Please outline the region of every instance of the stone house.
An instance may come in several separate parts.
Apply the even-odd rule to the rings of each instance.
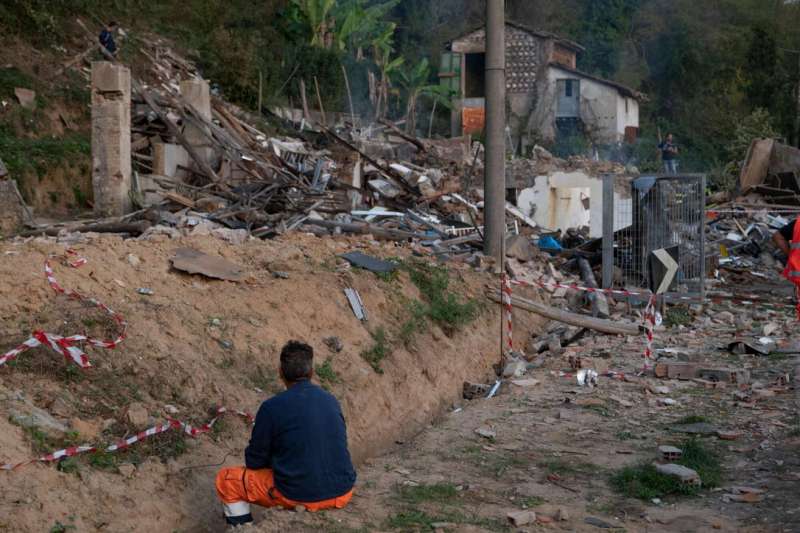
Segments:
[[[584,73],[577,69],[577,55],[585,50],[580,44],[551,33],[531,29],[513,22],[506,22],[506,73],[508,134],[510,142],[517,153],[525,153],[536,143],[556,141],[560,136],[584,135],[594,145],[609,145],[637,139],[639,125],[639,106],[644,98],[642,94],[615,82]],[[441,84],[450,88],[455,95],[451,123],[453,135],[479,134],[484,127],[486,33],[482,26],[452,41],[443,56],[439,75]]]

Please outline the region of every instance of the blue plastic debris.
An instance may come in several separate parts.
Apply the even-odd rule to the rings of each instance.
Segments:
[[[539,239],[538,243],[538,247],[543,250],[552,251],[562,251],[563,247],[557,239],[551,236],[544,236]]]

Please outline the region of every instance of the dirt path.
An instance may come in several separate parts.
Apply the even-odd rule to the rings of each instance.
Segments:
[[[712,333],[712,329],[661,335],[661,342],[722,365],[751,369],[754,401],[739,401],[733,396],[738,387],[683,381],[632,377],[627,381],[601,378],[600,386],[592,391],[576,387],[574,379],[559,375],[567,359],[549,359],[544,367],[531,372],[538,384],[526,386],[504,385],[498,397],[465,402],[463,409],[452,411],[413,440],[398,446],[394,451],[368,462],[359,472],[358,496],[351,507],[341,512],[320,514],[267,511],[262,516],[257,531],[301,530],[348,531],[529,531],[550,529],[587,532],[603,530],[686,532],[723,531],[798,531],[800,480],[800,432],[791,389],[773,384],[776,378],[792,370],[795,360],[737,356],[711,351],[728,337]],[[693,497],[667,496],[658,503],[625,497],[610,488],[609,478],[621,468],[656,459],[658,445],[683,445],[689,436],[674,430],[690,416],[720,430],[742,432],[737,440],[721,440],[714,434],[698,437],[703,446],[721,457],[722,475],[719,486]],[[633,369],[641,347],[605,337],[590,339],[573,353],[614,355],[599,362],[616,369]],[[765,490],[763,501],[755,503],[727,502],[731,486],[747,486]],[[507,513],[528,509],[537,512],[538,522],[514,528],[507,522]],[[475,433],[477,428],[493,431],[497,436],[490,440]],[[651,394],[656,387],[668,387],[669,394]],[[665,397],[676,401],[677,405],[664,406]]]

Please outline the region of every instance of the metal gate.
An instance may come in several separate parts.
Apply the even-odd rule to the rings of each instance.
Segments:
[[[615,231],[604,226],[604,242],[613,242],[613,263],[615,267],[614,285],[626,287],[647,288],[650,276],[649,259],[653,251],[665,248],[677,247],[679,268],[675,284],[665,299],[670,300],[677,293],[684,297],[689,296],[702,300],[705,295],[705,196],[706,180],[705,175],[683,175],[669,176],[660,175],[656,176],[643,176],[631,182],[631,197],[629,202],[614,202],[614,226],[622,229]],[[613,179],[608,181],[613,186]]]

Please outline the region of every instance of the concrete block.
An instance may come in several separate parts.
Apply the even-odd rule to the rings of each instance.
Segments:
[[[682,483],[699,486],[701,485],[701,480],[699,474],[695,471],[684,466],[670,463],[671,464],[655,464],[656,470],[660,473],[678,478]]]
[[[191,159],[188,153],[184,147],[180,145],[167,143],[158,143],[153,145],[154,149],[153,170],[153,174],[169,177],[181,179],[187,175],[186,171],[178,170],[178,166],[189,167]]]
[[[191,105],[203,116],[210,120],[212,116],[209,84],[205,80],[199,79],[181,80],[180,87],[181,95],[187,103]]]
[[[93,91],[106,92],[116,92],[130,95],[130,70],[113,63],[105,61],[92,62],[92,70],[91,81]]]
[[[202,116],[210,120],[212,116],[209,84],[204,80],[200,79],[182,80],[180,87],[182,97],[189,104]],[[199,127],[192,124],[185,124],[183,133],[186,139],[204,161],[213,167],[217,167],[219,163],[219,158],[208,137],[208,129],[204,127]]]

